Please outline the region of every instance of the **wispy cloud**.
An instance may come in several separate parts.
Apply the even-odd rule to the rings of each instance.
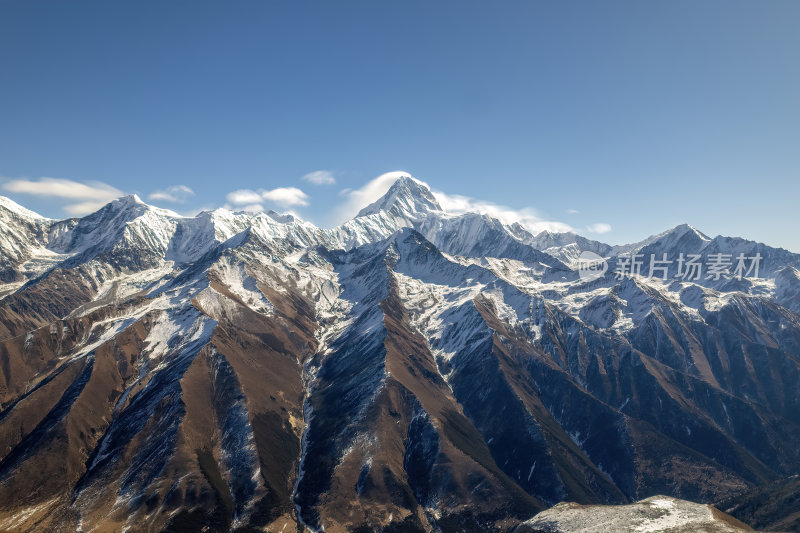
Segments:
[[[95,211],[107,203],[125,194],[122,191],[106,183],[95,181],[80,182],[67,179],[49,178],[45,177],[37,179],[13,179],[3,184],[3,188],[7,191],[18,194],[24,194],[42,197],[63,199],[69,201],[62,207],[66,213],[75,216],[84,215]]]
[[[604,234],[610,232],[612,229],[611,225],[604,223],[596,223],[587,226],[586,229],[588,232],[598,234]]]
[[[187,201],[189,197],[194,196],[194,191],[186,185],[174,185],[161,190],[157,190],[148,195],[148,199],[152,201],[163,201],[175,203],[183,203]]]
[[[575,209],[567,209],[566,212],[568,214],[579,214],[580,212],[579,210]]]
[[[331,171],[325,170],[319,170],[307,174],[301,177],[300,179],[316,185],[330,185],[335,184],[336,180]]]
[[[260,190],[256,191],[247,189],[242,189],[231,192],[226,197],[228,202],[236,206],[247,206],[249,210],[259,210],[261,202],[269,202],[283,207],[298,206],[305,206],[309,204],[309,198],[307,194],[300,189],[295,187],[281,187],[269,190]]]

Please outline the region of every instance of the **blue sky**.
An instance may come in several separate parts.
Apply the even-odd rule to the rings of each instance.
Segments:
[[[206,2],[200,1],[112,2],[0,1],[0,193],[51,217],[83,212],[118,193],[135,192],[150,202],[185,214],[238,201],[296,213],[322,226],[334,225],[383,186],[378,175],[402,168],[457,202],[549,227],[570,227],[585,235],[614,243],[634,241],[686,221],[708,233],[744,236],[800,252],[800,42],[798,2],[677,1],[667,2]],[[318,183],[300,178],[314,172]]]

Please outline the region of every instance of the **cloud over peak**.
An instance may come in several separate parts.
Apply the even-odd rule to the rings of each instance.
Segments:
[[[563,232],[574,231],[572,227],[565,223],[545,219],[532,208],[515,209],[494,203],[477,200],[467,196],[432,190],[433,195],[445,211],[453,214],[478,213],[493,217],[508,225],[518,223],[535,234],[545,230],[556,232]],[[410,177],[430,189],[428,184],[413,177],[410,173],[403,171],[391,171],[383,174],[368,182],[359,189],[345,189],[339,193],[346,199],[337,210],[336,217],[336,223],[341,223],[355,216],[360,210],[381,198],[400,177]]]
[[[346,199],[336,210],[336,224],[341,223],[356,216],[360,210],[376,201],[386,194],[395,181],[401,177],[412,177],[410,173],[403,171],[393,171],[382,174],[368,182],[360,188],[356,189],[344,189],[338,194]]]

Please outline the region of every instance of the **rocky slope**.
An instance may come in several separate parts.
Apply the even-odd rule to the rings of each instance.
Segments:
[[[3,277],[0,292],[0,530],[159,531],[295,530],[356,531],[506,531],[560,501],[620,505],[658,494],[704,502],[716,502],[800,472],[800,336],[798,255],[741,239],[711,238],[685,225],[636,244],[615,248],[570,234],[536,235],[480,214],[447,214],[423,183],[401,177],[384,197],[338,228],[321,229],[289,215],[206,212],[187,219],[127,196],[82,219],[53,222],[5,200],[0,203],[0,246]],[[627,255],[724,254],[762,257],[759,276],[686,278],[673,263],[662,276],[614,276]],[[577,259],[584,250],[606,256],[610,269],[597,279],[582,278]]]

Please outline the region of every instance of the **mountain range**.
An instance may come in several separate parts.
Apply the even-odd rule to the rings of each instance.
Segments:
[[[0,196],[0,531],[36,531],[558,531],[587,505],[628,509],[676,498],[717,506],[746,522],[757,519],[759,529],[800,530],[800,514],[785,487],[795,485],[800,463],[800,255],[744,239],[707,235],[685,224],[631,245],[613,246],[569,233],[536,233],[479,213],[448,214],[423,182],[401,176],[384,196],[341,225],[325,230],[291,215],[214,210],[187,217],[145,204],[136,196],[123,197],[82,218],[48,220]],[[602,259],[607,270],[599,276],[584,276],[586,254]],[[686,275],[690,258],[703,262],[701,276]],[[787,505],[773,506],[769,491],[781,491]],[[562,514],[543,530],[541,512]],[[723,527],[747,527],[727,516]],[[724,517],[717,509],[698,516]]]

